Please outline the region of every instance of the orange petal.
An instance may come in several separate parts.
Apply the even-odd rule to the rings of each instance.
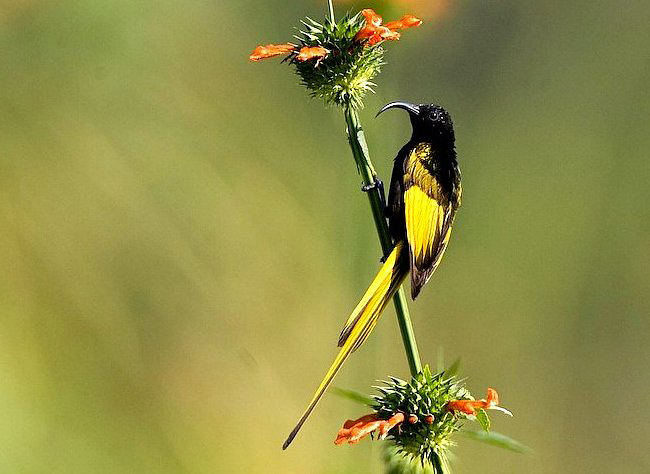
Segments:
[[[468,415],[476,415],[475,407],[477,402],[469,400],[454,400],[447,403],[446,408],[449,411],[456,411],[464,413]]]
[[[376,429],[381,427],[387,422],[384,420],[375,420],[377,421],[370,422],[361,427],[355,428],[351,430],[351,433],[348,439],[350,444],[354,444],[356,443]]]
[[[319,46],[311,47],[306,46],[301,48],[296,58],[297,60],[301,61],[305,61],[316,58],[319,59],[325,58],[330,51],[323,47]]]
[[[378,415],[376,413],[363,416],[356,420],[347,420],[337,434],[334,444],[339,445],[347,441],[350,444],[355,444],[372,432],[378,430],[379,439],[384,439],[390,430],[405,421],[405,413],[396,413],[387,420],[379,419]]]
[[[393,31],[392,31],[388,28],[383,26],[378,28],[379,33],[381,36],[382,40],[398,40],[400,37],[400,33]]]
[[[387,435],[390,430],[396,426],[404,421],[405,417],[404,413],[396,413],[379,428],[379,438],[384,439]],[[410,416],[409,419],[410,422]],[[415,415],[410,415],[413,416]]]
[[[382,17],[377,14],[373,9],[364,9],[360,12],[364,17],[368,26],[377,26],[381,25],[382,21]]]
[[[407,14],[402,17],[399,21],[394,21],[388,22],[385,26],[392,30],[410,28],[419,26],[422,24],[422,20],[418,18],[413,15]]]
[[[344,423],[343,428],[345,429],[349,429],[359,424],[362,424],[367,422],[376,420],[378,415],[374,414],[368,414],[370,415],[365,415],[355,420],[348,420]]]
[[[250,55],[249,58],[252,61],[258,61],[262,59],[270,58],[276,56],[284,54],[289,53],[295,50],[296,46],[286,43],[288,44],[270,44],[257,46]]]
[[[410,28],[419,26],[422,24],[422,20],[410,14],[407,14],[402,17],[401,21],[404,28]]]
[[[349,432],[342,433],[340,432],[344,430],[340,430],[334,442],[335,445],[340,445],[344,443],[348,438],[349,436]],[[348,431],[350,430],[345,430]]]
[[[353,444],[359,441],[360,437],[354,441],[350,440],[353,432],[357,433],[359,430],[363,429],[365,425],[376,422],[378,418],[376,414],[368,414],[370,415],[365,415],[355,420],[348,420],[344,423],[342,428],[338,431],[334,444],[337,445],[343,444],[345,441],[349,441]]]
[[[385,40],[398,40],[401,35],[397,32],[392,31],[384,26],[377,27],[375,32],[368,41],[368,45],[373,45]]]
[[[512,413],[508,410],[502,407],[498,406],[499,402],[499,397],[497,391],[492,388],[488,388],[487,393],[487,398],[483,400],[454,400],[447,403],[446,408],[450,411],[459,411],[469,415],[476,415],[476,409],[494,409],[505,413],[512,416]]]
[[[361,41],[370,38],[376,33],[377,27],[371,25],[363,28],[355,35],[354,40],[357,41]]]
[[[487,393],[487,407],[497,406],[499,403],[499,399],[498,394],[496,390],[492,388],[488,388]]]

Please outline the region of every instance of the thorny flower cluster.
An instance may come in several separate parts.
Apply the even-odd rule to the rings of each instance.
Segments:
[[[344,443],[355,444],[365,437],[377,433],[379,439],[389,438],[394,444],[399,455],[411,460],[419,460],[421,465],[432,467],[435,472],[448,472],[447,465],[448,451],[453,445],[451,435],[461,429],[464,420],[477,420],[487,432],[491,423],[485,410],[493,409],[512,415],[508,410],[499,406],[498,393],[492,388],[488,388],[487,399],[475,400],[457,377],[441,372],[433,375],[427,365],[423,370],[409,382],[392,377],[381,386],[375,388],[381,393],[373,397],[372,407],[375,412],[355,420],[347,420],[339,431],[335,440],[336,445]]]
[[[326,103],[357,108],[361,108],[363,96],[376,85],[371,81],[379,72],[382,64],[384,51],[381,45],[386,41],[399,40],[401,30],[419,26],[423,22],[418,18],[409,14],[400,19],[383,24],[382,18],[373,9],[365,9],[355,15],[348,14],[336,23],[329,20],[320,23],[308,18],[302,22],[303,27],[295,37],[298,43],[267,44],[256,47],[248,58],[253,61],[285,55],[285,60],[294,65],[302,82],[310,91],[313,96],[322,98]]]

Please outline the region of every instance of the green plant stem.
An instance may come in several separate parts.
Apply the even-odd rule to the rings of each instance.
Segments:
[[[360,123],[357,111],[348,105],[344,110],[347,127],[348,140],[359,172],[363,180],[364,185],[374,184],[378,176],[370,159],[364,133]],[[393,298],[400,330],[411,374],[413,377],[421,371],[421,363],[405,294],[401,285]],[[385,217],[379,190],[375,187],[367,193],[380,242],[385,257],[392,251],[393,244]]]
[[[328,0],[328,4],[330,17],[331,21],[333,24],[336,23],[335,20],[333,4],[333,0]]]

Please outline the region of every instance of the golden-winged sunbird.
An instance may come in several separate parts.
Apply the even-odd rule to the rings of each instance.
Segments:
[[[411,295],[414,300],[424,285],[430,278],[441,261],[449,240],[456,210],[460,207],[462,190],[454,143],[455,139],[452,121],[446,110],[439,106],[431,104],[417,105],[399,101],[386,104],[377,115],[391,108],[401,108],[409,113],[413,131],[410,139],[397,154],[394,164],[386,209],[386,215],[394,245],[375,278],[346,322],[339,339],[340,350],[305,411],[283,445],[284,450],[290,444],[322,396],[347,357],[364,342],[376,324],[379,316],[411,270]],[[382,185],[378,179],[374,185]]]

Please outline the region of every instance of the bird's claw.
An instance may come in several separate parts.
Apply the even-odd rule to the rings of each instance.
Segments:
[[[376,176],[374,176],[374,180],[373,182],[368,184],[364,184],[360,189],[364,192],[368,192],[376,188],[378,189],[380,193],[384,194],[384,188],[382,180],[381,180]]]
[[[386,214],[386,201],[383,181],[376,176],[373,177],[374,181],[369,184],[365,184],[361,187],[361,191],[368,193],[374,189],[378,189],[377,190],[379,197],[382,210],[383,213]]]

